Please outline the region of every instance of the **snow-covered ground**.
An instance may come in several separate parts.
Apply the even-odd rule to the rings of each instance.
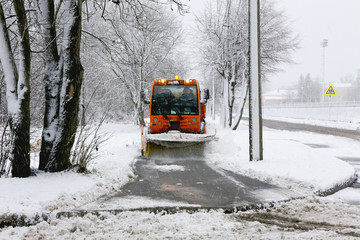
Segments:
[[[45,222],[26,228],[8,228],[0,235],[0,239],[354,239],[359,236],[360,222],[359,217],[360,211],[359,207],[329,203],[319,198],[309,198],[302,200],[298,200],[278,206],[267,212],[262,211],[258,212],[254,211],[243,213],[225,214],[221,211],[199,212],[191,214],[184,212],[173,214],[157,214],[139,211],[133,212],[123,212],[116,215],[105,213],[100,217],[89,214],[82,217],[75,217],[67,219],[57,219],[49,223]],[[282,219],[269,225],[257,220],[264,215]]]
[[[253,238],[264,238],[277,239],[282,237],[294,239],[333,237],[340,237],[347,233],[346,227],[360,229],[360,207],[339,203],[344,196],[353,197],[358,193],[347,189],[341,196],[324,198],[313,196],[312,193],[329,189],[354,177],[355,169],[347,163],[342,161],[336,157],[359,157],[359,143],[353,140],[337,137],[301,132],[293,132],[264,129],[264,161],[256,162],[248,162],[248,130],[246,124],[241,126],[238,131],[223,130],[214,122],[209,124],[216,128],[218,140],[207,144],[206,160],[211,164],[275,184],[280,184],[308,194],[308,198],[288,202],[271,209],[241,213],[226,214],[221,211],[200,212],[192,214],[184,212],[173,214],[156,214],[145,212],[127,211],[114,215],[106,213],[100,218],[90,214],[83,217],[64,218],[52,220],[50,224],[45,222],[30,227],[6,228],[0,229],[0,239],[81,239],[170,238],[192,238],[197,239],[220,238],[224,239]],[[54,217],[58,211],[78,209],[102,196],[119,188],[134,177],[132,166],[136,157],[140,155],[140,130],[138,126],[119,124],[106,124],[101,131],[111,133],[112,137],[99,149],[100,156],[90,164],[90,169],[95,173],[84,175],[69,171],[58,173],[37,172],[37,176],[24,179],[12,178],[0,178],[0,216],[16,213],[31,216],[43,212],[50,213]],[[304,220],[308,222],[324,222],[345,225],[344,229],[330,230],[326,227],[314,230],[289,229],[278,224],[267,224],[260,221],[248,219],[247,214],[261,214],[261,211]],[[159,206],[176,206],[182,204],[163,201]],[[125,209],[138,207],[128,202],[119,208]],[[327,148],[311,148],[312,143],[330,146]],[[157,205],[152,201],[138,201],[139,205],[144,204]]]
[[[344,182],[354,175],[354,168],[336,157],[338,156],[358,157],[358,142],[342,138],[311,133],[283,131],[275,130],[264,128],[263,138],[264,156],[264,161],[254,162],[248,162],[248,127],[244,124],[239,131],[235,132],[227,129],[218,132],[219,141],[208,144],[208,160],[223,168],[265,180],[286,180],[289,184],[295,182],[311,188],[315,191],[324,191],[339,183]],[[314,148],[309,145],[317,145],[315,144],[328,145],[328,148]],[[348,151],[347,146],[350,150],[353,145],[353,151]],[[342,147],[346,148],[344,151]]]

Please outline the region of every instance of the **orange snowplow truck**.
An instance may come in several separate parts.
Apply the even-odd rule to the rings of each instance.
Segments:
[[[150,134],[165,133],[171,130],[177,130],[184,133],[197,133],[206,134],[206,129],[205,119],[206,115],[206,103],[209,98],[209,93],[208,89],[204,89],[203,97],[205,98],[201,101],[199,84],[196,79],[187,79],[181,80],[176,75],[174,80],[160,79],[155,79],[152,86],[151,97],[149,102],[150,104],[150,125],[148,129]]]

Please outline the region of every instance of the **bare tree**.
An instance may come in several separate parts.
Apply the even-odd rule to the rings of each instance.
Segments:
[[[144,123],[144,113],[143,104],[140,98],[140,93],[153,79],[155,71],[164,63],[167,58],[170,51],[173,50],[176,43],[180,38],[179,25],[174,24],[176,20],[159,9],[156,11],[145,11],[140,28],[126,28],[120,29],[116,25],[115,35],[119,40],[117,48],[123,50],[120,52],[112,52],[117,55],[112,54],[112,68],[115,74],[121,82],[125,85],[135,112],[138,123]]]
[[[26,177],[30,175],[30,115],[29,105],[30,101],[30,69],[31,63],[29,34],[27,17],[25,9],[24,1],[20,0],[16,0],[12,2],[15,14],[17,29],[17,35],[19,39],[18,58],[18,66],[16,63],[9,35],[9,26],[6,20],[2,2],[0,2],[0,47],[1,45],[0,56],[1,64],[3,69],[6,86],[7,107],[7,111],[11,132],[10,160],[12,164],[12,177]]]
[[[247,82],[248,74],[247,70],[248,58],[248,1],[240,0],[219,0],[214,4],[210,4],[198,19],[199,31],[201,34],[202,48],[201,52],[204,60],[204,65],[209,68],[215,68],[223,80],[222,96],[225,113],[223,120],[226,127],[236,128],[241,118],[243,109],[248,91],[248,86]],[[285,16],[282,12],[276,11],[272,3],[264,0],[261,4],[261,17],[260,21],[261,35],[261,51],[262,79],[266,81],[266,74],[277,71],[278,64],[284,62],[291,62],[290,54],[297,48],[298,44],[297,36],[293,37]],[[233,122],[233,114],[236,99],[240,100],[238,107],[239,111],[237,119]]]
[[[37,0],[41,25],[43,30],[45,55],[45,71],[44,75],[45,93],[45,108],[44,127],[42,137],[42,143],[39,169],[44,169],[50,171],[60,171],[66,169],[70,166],[70,152],[74,142],[78,121],[79,104],[80,96],[83,80],[83,68],[81,62],[80,54],[82,22],[82,12],[83,0],[69,0],[65,1],[43,0]],[[118,1],[114,0],[113,2],[119,5],[117,9],[120,17],[125,20],[135,15],[137,20],[148,7],[145,3],[147,2],[164,3],[174,3],[179,9],[183,9],[180,1],[171,0],[163,1],[158,0],[136,1]],[[56,37],[61,32],[57,29],[56,21],[61,21],[63,28],[60,40]],[[105,13],[107,1],[93,2],[98,6],[102,6],[102,13]],[[62,7],[64,13],[61,20],[57,14]]]
[[[57,41],[56,12],[60,5],[56,7],[53,0],[38,0],[39,14],[41,20],[39,21],[42,26],[43,31],[45,55],[45,71],[44,75],[45,91],[45,113],[39,169],[53,171],[59,171],[69,168],[69,163],[70,151],[73,144],[77,126],[79,97],[83,78],[83,69],[81,65],[80,58],[81,22],[82,0],[71,0],[62,2],[64,9],[63,29],[61,43],[59,46]]]
[[[153,4],[147,4],[146,8],[142,9],[141,13],[122,19],[122,16],[117,13],[118,9],[113,7],[107,7],[106,11],[102,14],[106,21],[97,24],[98,26],[94,28],[95,23],[93,20],[90,28],[84,30],[90,35],[98,38],[105,49],[96,55],[101,56],[107,67],[107,71],[111,70],[117,81],[113,83],[116,87],[121,89],[127,100],[133,107],[131,112],[135,113],[135,118],[138,123],[144,122],[144,109],[143,104],[140,98],[140,92],[145,88],[147,88],[157,73],[166,68],[167,71],[175,70],[174,64],[169,64],[169,62],[173,63],[172,58],[176,45],[181,39],[181,29],[174,16],[169,13],[168,9],[161,7],[157,7]],[[110,86],[114,89],[114,85]],[[99,38],[99,32],[101,33]]]

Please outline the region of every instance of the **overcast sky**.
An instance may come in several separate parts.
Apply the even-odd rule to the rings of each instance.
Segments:
[[[293,56],[293,60],[298,63],[294,65],[282,65],[283,71],[270,77],[270,84],[266,86],[273,89],[293,84],[297,82],[301,74],[305,74],[310,73],[312,77],[322,79],[322,63],[323,49],[320,45],[323,39],[328,39],[328,45],[325,49],[325,81],[330,84],[338,81],[344,76],[349,74],[355,77],[360,67],[360,0],[273,0],[279,10],[284,10],[293,29],[294,33],[299,34],[301,41],[299,50]],[[189,4],[191,8],[192,13],[198,14],[203,7],[205,0],[191,0]],[[193,16],[186,16],[184,21],[193,26]]]

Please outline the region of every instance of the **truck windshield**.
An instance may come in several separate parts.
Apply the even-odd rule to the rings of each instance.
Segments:
[[[152,101],[152,107],[151,114],[154,115],[197,115],[199,111],[198,106],[197,85],[155,85],[153,90]]]

